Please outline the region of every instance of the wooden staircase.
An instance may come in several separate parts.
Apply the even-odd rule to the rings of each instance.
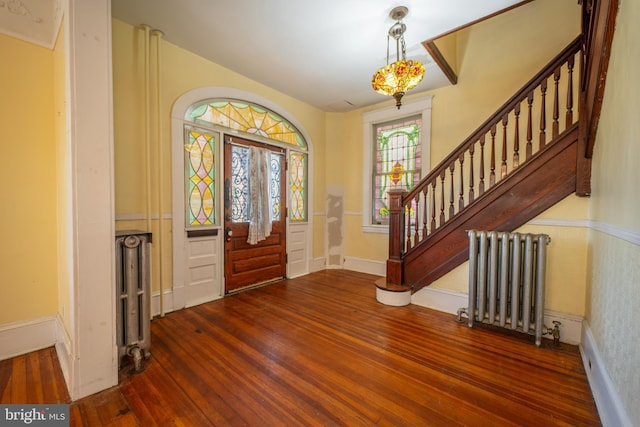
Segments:
[[[390,191],[389,255],[386,276],[375,283],[383,294],[416,292],[444,275],[468,259],[468,229],[484,229],[513,231],[572,193],[582,196],[590,195],[591,161],[604,92],[608,65],[618,8],[618,0],[578,0],[582,7],[582,34],[537,74],[409,192]],[[579,70],[579,78],[574,77],[574,67]],[[579,100],[574,104],[574,92]]]
[[[378,289],[397,292],[410,290],[415,292],[444,275],[468,259],[468,239],[466,231],[472,229],[513,231],[577,190],[578,174],[584,171],[581,160],[584,156],[579,147],[579,118],[574,103],[574,93],[579,90],[573,67],[579,62],[582,38],[579,37],[570,44],[424,178],[410,192],[392,191],[390,195],[390,208],[389,255],[386,278],[376,283]]]

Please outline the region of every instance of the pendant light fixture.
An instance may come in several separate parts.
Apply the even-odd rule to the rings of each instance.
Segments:
[[[391,10],[389,15],[396,23],[389,29],[387,39],[387,65],[377,70],[372,77],[372,86],[375,91],[384,95],[393,96],[396,101],[396,105],[399,110],[401,104],[401,100],[404,94],[422,81],[425,71],[422,63],[415,60],[406,60],[406,49],[404,37],[406,26],[401,20],[408,15],[408,8],[404,6],[398,6]],[[395,40],[396,48],[396,61],[389,64],[389,45],[391,37]]]

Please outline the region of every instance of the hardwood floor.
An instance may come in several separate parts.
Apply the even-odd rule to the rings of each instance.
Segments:
[[[547,339],[541,348],[535,347],[530,337],[482,328],[469,329],[449,315],[416,306],[390,307],[375,302],[374,276],[347,271],[329,270],[278,283],[170,314],[152,322],[152,356],[145,371],[136,375],[124,374],[119,386],[71,404],[71,425],[190,426],[372,426],[517,426],[554,426],[601,425],[577,348],[562,344],[555,348]],[[0,394],[2,403],[69,402],[53,349],[0,362]]]

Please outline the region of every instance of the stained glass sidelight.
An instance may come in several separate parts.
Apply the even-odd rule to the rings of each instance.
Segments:
[[[387,192],[391,189],[401,189],[408,192],[420,178],[421,172],[421,144],[420,140],[421,122],[421,115],[379,124],[374,126],[375,138],[375,169],[373,179],[374,196],[372,218],[374,224],[387,224],[389,215]]]
[[[306,154],[292,151],[290,154],[289,169],[290,204],[290,209],[289,216],[291,221],[299,222],[306,220],[306,184],[307,158]]]
[[[215,140],[214,136],[194,130],[187,130],[187,139],[185,159],[186,162],[188,210],[187,208],[187,226],[192,226],[213,225],[215,221],[214,196],[215,193],[214,188],[215,181],[214,168],[215,163],[214,158]]]

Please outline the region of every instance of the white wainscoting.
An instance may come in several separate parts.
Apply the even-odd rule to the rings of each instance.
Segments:
[[[626,412],[611,378],[601,357],[597,346],[587,321],[585,319],[582,331],[582,343],[580,346],[580,350],[583,362],[601,421],[604,426],[621,427],[632,427],[633,425]]]

